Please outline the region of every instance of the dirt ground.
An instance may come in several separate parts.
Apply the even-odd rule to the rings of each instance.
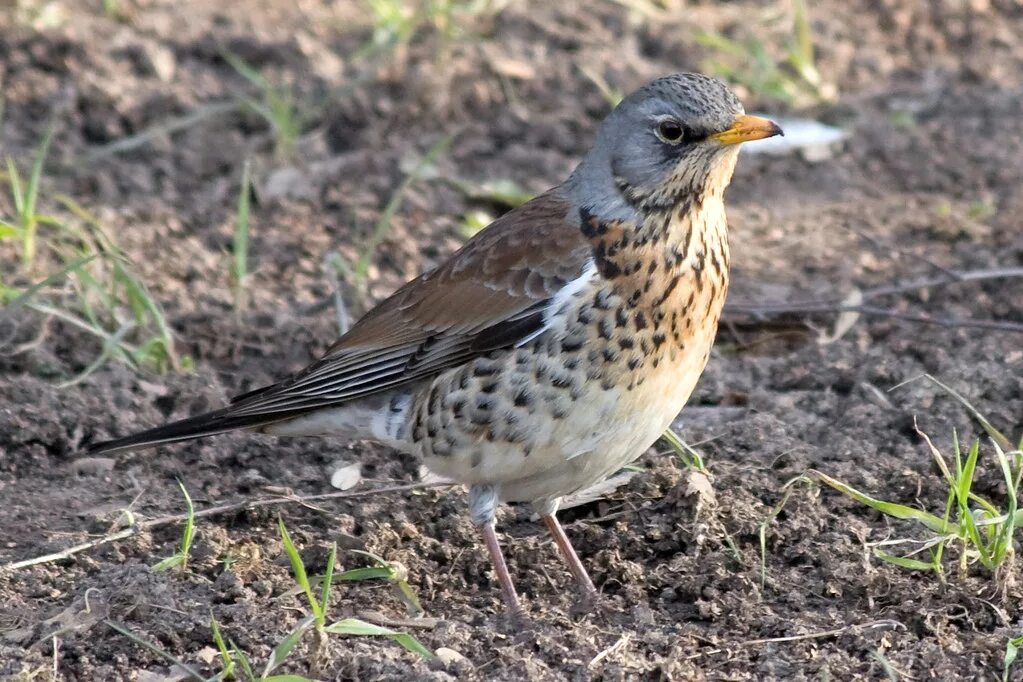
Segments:
[[[164,310],[194,373],[143,374],[111,362],[70,388],[55,385],[85,369],[101,349],[95,337],[53,322],[40,343],[0,358],[0,564],[29,559],[97,538],[116,526],[128,507],[139,521],[182,512],[179,478],[200,508],[278,495],[327,493],[338,463],[363,462],[361,489],[418,482],[418,465],[370,445],[235,434],[81,465],[80,445],[206,409],[298,368],[325,348],[337,331],[323,258],[333,250],[354,263],[413,158],[454,132],[433,177],[411,185],[371,266],[365,295],[344,289],[354,314],[458,247],[466,211],[499,207],[470,199],[445,179],[512,180],[534,193],[561,181],[576,163],[609,105],[588,72],[626,91],[659,74],[703,68],[714,54],[695,39],[702,30],[784,44],[789,2],[693,2],[665,14],[645,2],[515,3],[470,17],[447,35],[432,25],[377,61],[355,57],[372,38],[365,6],[353,3],[242,1],[223,4],[137,0],[105,14],[100,1],[0,2],[0,147],[26,167],[51,118],[58,122],[43,192],[67,194],[95,213],[122,246]],[[454,649],[458,660],[427,661],[379,638],[331,637],[316,676],[323,679],[706,679],[710,680],[1001,679],[1006,641],[1023,633],[1021,581],[972,568],[962,577],[951,559],[945,580],[881,563],[866,544],[918,533],[832,491],[798,486],[768,531],[762,584],[758,528],[782,497],[784,484],[812,467],[882,498],[942,509],[946,493],[912,419],[946,451],[957,428],[966,440],[977,432],[964,409],[929,382],[901,383],[927,372],[950,384],[1010,436],[1023,432],[1023,336],[1006,331],[927,325],[886,316],[863,316],[835,342],[822,343],[836,317],[755,320],[732,314],[690,407],[680,416],[680,434],[703,454],[712,476],[714,500],[693,491],[691,475],[673,455],[653,451],[638,462],[646,470],[604,498],[566,511],[562,517],[605,602],[596,613],[578,612],[570,576],[527,509],[506,509],[500,519],[509,566],[528,606],[529,627],[508,624],[459,489],[431,489],[241,510],[200,519],[187,572],[152,572],[150,565],[174,552],[182,529],[172,523],[56,561],[0,572],[0,678],[77,680],[171,680],[168,662],[101,623],[106,617],[212,676],[210,615],[253,661],[262,661],[304,614],[275,527],[280,512],[314,574],[322,571],[330,541],[339,542],[342,569],[365,565],[351,549],[366,549],[406,567],[428,620],[400,625],[431,649]],[[728,196],[734,269],[732,303],[844,297],[858,289],[934,276],[936,267],[964,270],[1023,266],[1023,10],[1015,0],[822,0],[809,3],[819,72],[838,97],[825,105],[787,104],[740,87],[748,109],[813,117],[848,128],[851,137],[828,159],[744,154]],[[259,94],[223,57],[227,50],[293,91],[307,120],[291,160],[276,153],[265,121],[236,107],[114,154],[106,146],[218,103]],[[945,317],[1023,322],[1023,280],[1008,279],[902,293],[875,304]],[[255,182],[248,309],[234,315],[229,274],[231,238],[243,158],[252,156]],[[409,616],[387,585],[361,581],[337,586],[331,618],[357,615],[391,623]],[[281,670],[307,675],[308,640],[301,643]],[[2,245],[0,259],[8,283],[18,265],[13,246]],[[1000,478],[989,468],[977,490],[998,497]],[[17,321],[33,337],[39,317],[22,310]]]

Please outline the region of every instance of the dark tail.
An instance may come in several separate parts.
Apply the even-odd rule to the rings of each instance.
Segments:
[[[118,439],[93,444],[87,447],[87,453],[92,454],[124,452],[162,444],[179,442],[227,432],[239,429],[251,428],[277,422],[295,415],[288,413],[237,415],[231,406],[223,409],[191,417]]]

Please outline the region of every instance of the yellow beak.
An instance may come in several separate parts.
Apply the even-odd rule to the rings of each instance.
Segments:
[[[784,134],[781,128],[771,120],[749,115],[740,115],[735,118],[733,126],[725,131],[711,135],[711,137],[727,145],[735,144],[762,139]]]

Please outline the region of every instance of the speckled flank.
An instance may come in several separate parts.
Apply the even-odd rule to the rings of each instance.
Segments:
[[[598,273],[550,313],[548,329],[523,347],[495,352],[443,373],[414,397],[409,414],[409,439],[431,469],[466,483],[499,483],[501,498],[543,504],[566,492],[588,486],[641,454],[662,432],[683,407],[707,361],[727,289],[728,248],[722,196],[708,192],[701,201],[687,200],[666,210],[650,210],[642,226],[604,221],[582,214],[580,230],[591,245]]]

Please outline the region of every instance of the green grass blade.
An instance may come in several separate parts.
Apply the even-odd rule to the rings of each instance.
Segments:
[[[345,572],[345,581],[353,581],[375,579],[384,579],[392,583],[395,593],[413,615],[425,613],[417,596],[407,580],[407,571],[397,568],[396,565],[373,553],[361,550],[351,550],[355,553],[363,555],[369,558],[377,564],[376,566],[353,569]]]
[[[107,234],[99,219],[93,214],[71,197],[67,195],[59,193],[55,193],[52,198],[78,218],[102,238],[103,245],[106,247],[112,246],[113,242]]]
[[[989,569],[994,569],[988,544],[982,536],[973,513],[969,507],[970,493],[974,479],[979,452],[979,441],[975,441],[968,452],[966,460],[962,466],[962,470],[956,482],[956,490],[958,510],[958,521],[969,542],[976,550],[983,565]]]
[[[953,460],[956,467],[956,473],[951,483],[956,492],[958,497],[958,490],[959,482],[962,478],[963,468],[961,449],[961,445],[958,438],[958,433],[957,429],[953,428]]]
[[[227,679],[233,676],[233,672],[236,664],[229,651],[221,632],[217,621],[211,611],[210,618],[210,624],[214,641],[220,655],[222,664],[222,668],[221,679]]]
[[[812,36],[807,7],[805,0],[793,0],[794,18],[794,24],[793,28],[794,38],[793,43],[789,51],[789,62],[804,81],[815,88],[819,88],[821,79],[815,64]]]
[[[1002,678],[1003,682],[1009,682],[1009,669],[1014,664],[1017,659],[1019,650],[1023,645],[1023,636],[1019,636],[1008,640],[1003,661],[1003,674]]]
[[[336,542],[332,542],[330,551],[324,576],[322,580],[321,605],[322,612],[326,613],[329,603],[330,593],[334,576],[334,572],[336,563],[337,547]]]
[[[53,216],[42,214],[35,214],[34,219],[37,223],[53,227],[62,228],[65,226],[64,222],[60,219]]]
[[[102,285],[88,268],[82,268],[75,273],[77,281],[76,286],[84,313],[92,323],[98,326],[99,322],[95,307],[91,301],[92,297],[98,298],[100,306],[112,313],[120,306],[116,299],[117,290],[109,291]],[[117,280],[113,277],[110,284],[112,284]]]
[[[577,65],[578,70],[595,86],[610,107],[616,107],[624,97],[624,93],[620,89],[609,84],[602,74],[597,71],[585,66]]]
[[[509,179],[502,179],[475,184],[466,182],[454,181],[453,184],[471,200],[491,203],[509,209],[513,209],[530,201],[535,195],[522,187],[514,181]]]
[[[874,555],[883,561],[906,569],[936,572],[939,572],[939,567],[933,562],[927,562],[907,557],[902,557],[875,550]]]
[[[9,302],[5,308],[5,313],[10,313],[22,306],[41,290],[55,284],[66,277],[70,273],[78,270],[82,267],[96,258],[96,254],[91,254],[76,259],[59,270],[27,288],[16,297]]]
[[[178,484],[183,494],[186,505],[186,518],[180,545],[176,554],[161,561],[151,568],[155,571],[163,571],[175,567],[180,567],[183,571],[186,566],[195,532],[194,504],[183,483],[179,479]]]
[[[830,477],[818,471],[811,471],[812,474],[831,487],[863,504],[895,518],[917,521],[932,531],[943,534],[958,534],[959,530],[958,526],[936,516],[928,512],[903,505],[880,500],[865,494],[848,485]]]
[[[379,566],[385,567],[389,567],[392,565],[386,559],[374,553],[365,550],[351,549],[352,553],[367,557]]]
[[[22,190],[22,184],[20,174],[13,158],[7,157],[6,162],[8,181],[14,206],[19,222],[23,220],[25,213],[26,198]],[[20,227],[24,228],[23,223]]]
[[[104,624],[123,635],[127,637],[139,645],[153,653],[177,666],[194,678],[201,681],[206,679],[195,670],[195,669],[174,656],[142,638],[125,627],[117,623],[110,620],[103,620]]]
[[[296,581],[302,589],[317,621],[322,622],[323,612],[313,593],[303,561],[288,532],[282,518],[278,517],[279,530],[286,553],[290,561]]]
[[[735,56],[744,56],[746,51],[742,44],[737,41],[732,40],[717,32],[699,31],[694,37],[696,44],[705,47],[720,51]]]
[[[28,183],[18,202],[19,220],[22,230],[22,251],[23,263],[27,268],[34,262],[36,254],[36,234],[39,223],[39,218],[36,211],[38,198],[39,185],[44,164],[55,129],[55,125],[51,123],[34,160]],[[20,179],[15,173],[12,177],[12,192],[14,188],[14,182],[16,178],[20,186]]]
[[[769,526],[785,507],[793,492],[796,483],[806,483],[812,486],[814,482],[804,474],[785,483],[783,487],[784,493],[782,498],[769,513],[761,523],[758,529],[758,533],[760,548],[760,585],[762,591],[766,581],[766,533]]]
[[[100,327],[85,321],[78,317],[61,309],[48,305],[30,301],[26,305],[31,309],[46,315],[50,315],[92,334],[107,342],[118,343],[113,335]],[[117,345],[122,352],[122,356],[132,367],[138,367],[131,354],[135,350],[132,346],[122,341]]]
[[[978,494],[970,490],[969,495],[969,500],[980,506],[984,512],[993,517],[1000,516],[1001,513],[995,504]]]
[[[972,487],[976,471],[977,462],[979,455],[979,441],[975,441],[968,452],[966,461],[956,483],[957,497],[964,508],[968,509],[967,505]]]
[[[72,378],[61,382],[55,386],[59,389],[65,389],[80,383],[103,365],[110,357],[118,352],[119,346],[128,332],[135,328],[134,323],[126,323],[111,336],[109,341],[104,341],[101,351],[93,361],[84,369],[78,374]]]
[[[793,0],[794,16],[794,28],[796,49],[800,63],[812,66],[813,62],[813,45],[808,12],[805,0]]]
[[[700,454],[686,443],[669,427],[661,437],[673,450],[686,467],[692,469],[708,474]]]
[[[172,368],[176,371],[180,370],[181,366],[174,349],[173,335],[162,310],[143,283],[129,271],[118,261],[115,265],[115,269],[124,285],[127,297],[136,311],[136,319],[142,324],[145,320],[146,313],[156,326],[161,342],[161,348]]]
[[[425,612],[417,595],[409,583],[405,580],[397,580],[393,583],[396,594],[399,598],[413,615],[421,615]]]
[[[139,321],[144,321],[147,311],[144,293],[136,287],[132,285],[132,280],[119,264],[115,264],[114,275],[115,280],[120,284],[126,300],[134,318]]]
[[[265,93],[266,107],[270,114],[270,121],[275,133],[275,153],[278,159],[288,159],[292,154],[303,129],[304,122],[297,109],[294,97],[286,90],[271,89]]]
[[[184,497],[187,509],[185,527],[182,539],[181,552],[187,561],[194,538],[195,532],[195,512],[192,500],[184,484],[179,479],[178,483]]]
[[[1012,445],[1008,438],[994,427],[990,423],[966,398],[930,374],[924,374],[923,376],[941,388],[967,409],[988,435],[1000,445],[1003,449],[1008,450],[1012,449]]]
[[[411,185],[416,182],[427,169],[451,143],[458,131],[455,131],[433,145],[408,174],[389,200],[375,226],[369,240],[358,259],[355,268],[356,282],[360,288],[365,284],[370,266],[377,249],[390,231],[394,216],[404,201],[404,197]]]
[[[392,630],[354,618],[347,618],[325,627],[325,631],[332,634],[356,636],[381,636],[389,638],[398,643],[410,652],[415,653],[425,658],[433,658],[434,654],[415,638],[409,634]]]
[[[31,171],[26,191],[25,201],[22,209],[29,217],[34,217],[36,213],[39,189],[43,169],[56,128],[56,121],[50,123],[37,152]]]
[[[1016,516],[1018,509],[1018,479],[1014,480],[1011,465],[1006,455],[997,442],[993,442],[997,459],[1005,481],[1007,493],[1007,508],[1004,522],[1000,524],[993,543],[994,547],[994,555],[993,559],[996,565],[1000,565],[1011,550],[1016,526]]]
[[[391,568],[379,567],[365,567],[347,570],[338,575],[338,580],[344,582],[351,582],[375,579],[381,579],[388,580],[392,579],[394,573]]]
[[[239,192],[233,242],[233,281],[235,312],[239,313],[247,306],[245,286],[247,282],[248,268],[249,236],[251,200],[251,160],[247,159],[243,162],[241,185]]]
[[[261,118],[270,126],[274,126],[274,113],[264,104],[249,97],[240,95],[239,94],[238,99],[242,105]]]
[[[284,662],[305,633],[313,627],[316,623],[315,616],[307,616],[299,622],[296,626],[274,649],[263,671],[263,679]]]
[[[221,55],[235,71],[253,85],[262,90],[267,90],[270,86],[266,79],[254,68],[239,56],[227,50],[223,50]]]
[[[255,682],[258,678],[255,674],[250,662],[244,652],[237,646],[233,640],[228,640],[235,659],[245,673],[247,677],[251,682]]]

